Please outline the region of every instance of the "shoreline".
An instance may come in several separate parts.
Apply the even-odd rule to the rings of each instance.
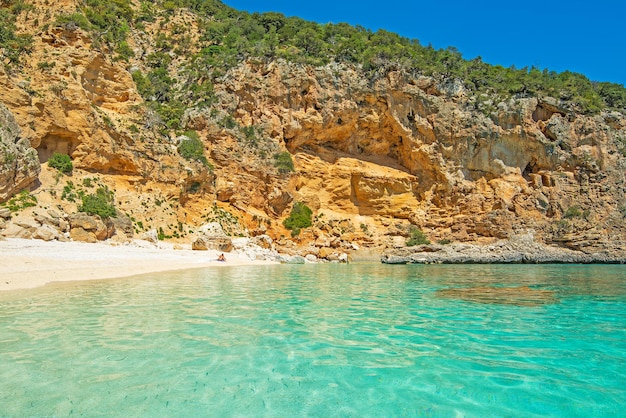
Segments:
[[[274,260],[253,260],[243,252],[225,253],[226,263],[216,260],[221,252],[216,250],[199,251],[188,248],[175,249],[173,244],[163,243],[153,244],[146,241],[136,240],[126,243],[108,242],[88,243],[71,241],[67,242],[16,238],[0,239],[0,292],[41,287],[51,283],[114,279],[152,273],[202,268],[213,268],[258,265],[276,265],[282,262]],[[597,264],[626,264],[626,257],[612,257],[602,254],[587,254],[532,242],[527,238],[522,240],[502,240],[496,243],[487,245],[460,244],[440,245],[433,244],[388,251],[378,259],[378,263],[391,264]]]
[[[47,241],[15,238],[0,239],[0,291],[5,291],[36,288],[55,282],[66,282],[111,279],[127,277],[144,274],[197,268],[280,264],[274,261],[251,260],[245,255],[234,252],[225,253],[226,262],[216,261],[220,252],[215,250],[199,251],[188,249],[176,249],[166,246],[162,247],[134,242],[127,244],[94,243]]]

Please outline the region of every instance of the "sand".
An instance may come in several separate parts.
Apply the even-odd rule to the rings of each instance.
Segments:
[[[225,253],[226,262],[220,262],[216,259],[220,253],[216,251],[193,251],[189,249],[176,250],[166,244],[162,244],[158,247],[147,243],[114,244],[100,243],[93,244],[76,242],[66,242],[17,239],[0,240],[0,291],[33,288],[54,282],[111,279],[151,273],[194,268],[273,264],[275,262],[251,260],[244,254]]]

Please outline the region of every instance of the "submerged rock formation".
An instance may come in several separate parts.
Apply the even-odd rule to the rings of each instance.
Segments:
[[[520,306],[539,306],[547,304],[553,304],[558,302],[554,291],[550,290],[538,289],[532,288],[528,286],[520,286],[516,287],[482,287],[454,288],[440,289],[436,293],[439,298],[458,299],[485,304],[513,305]]]

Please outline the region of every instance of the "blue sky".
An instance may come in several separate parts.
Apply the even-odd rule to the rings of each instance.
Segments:
[[[580,73],[595,81],[608,81],[626,85],[626,0],[563,1],[559,0],[546,1],[444,0],[412,1],[406,0],[350,1],[316,0],[301,1],[295,0],[222,0],[225,4],[240,10],[254,12],[277,11],[289,16],[296,16],[321,23],[346,22],[375,30],[382,28],[409,38],[417,38],[423,46],[430,44],[437,49],[455,46],[467,60],[480,55],[485,62],[520,68],[534,66],[560,72],[568,70]]]

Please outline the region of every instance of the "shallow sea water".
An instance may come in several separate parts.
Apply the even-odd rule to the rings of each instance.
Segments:
[[[187,416],[347,417],[416,416],[437,417],[532,416],[595,417],[624,416],[626,401],[626,266],[548,265],[399,266],[355,264],[341,265],[262,266],[195,270],[107,281],[58,284],[39,289],[0,293],[0,416],[110,416],[141,417]]]

